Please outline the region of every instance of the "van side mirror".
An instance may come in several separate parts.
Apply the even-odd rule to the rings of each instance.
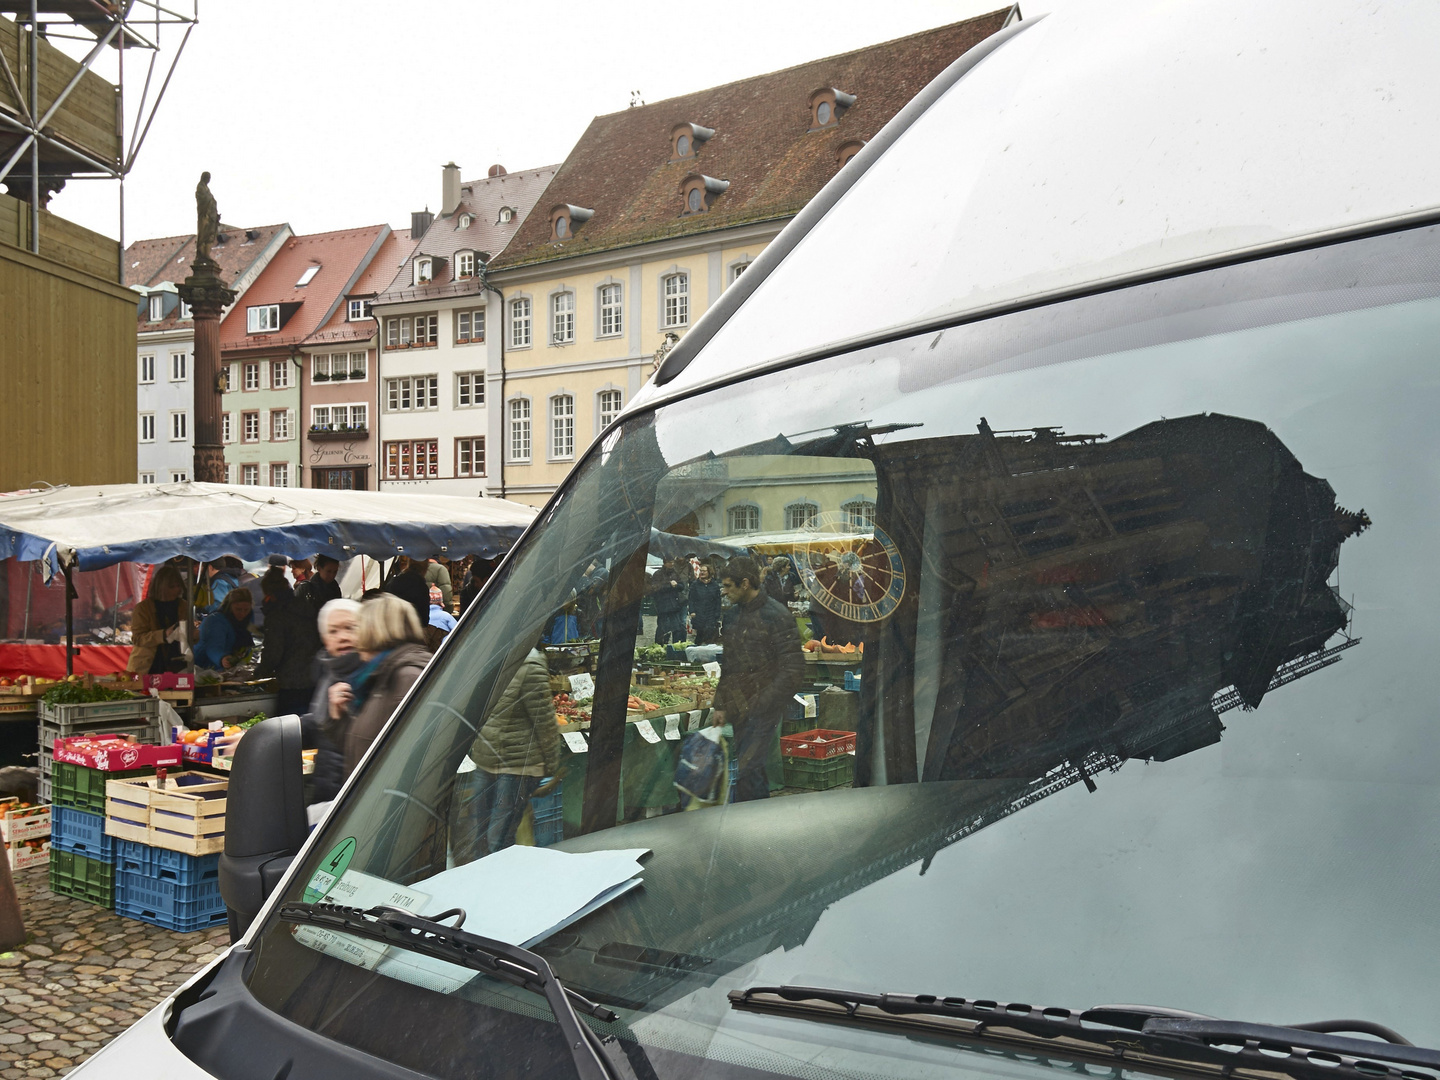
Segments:
[[[226,810],[225,848],[219,862],[219,885],[228,912],[231,943],[243,935],[307,838],[308,826],[303,789],[302,732],[298,716],[282,716],[266,720],[247,731],[234,750]]]

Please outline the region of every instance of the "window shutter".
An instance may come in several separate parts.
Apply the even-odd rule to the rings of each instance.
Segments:
[[[270,410],[260,410],[260,441],[270,441]]]
[[[287,438],[292,439],[297,438],[296,431],[296,410],[292,409],[287,409]]]
[[[269,361],[259,361],[259,383],[260,389],[268,389],[270,385],[270,365]]]

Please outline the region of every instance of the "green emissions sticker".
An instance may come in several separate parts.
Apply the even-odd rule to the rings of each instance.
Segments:
[[[357,843],[355,837],[347,837],[333,848],[324,858],[309,882],[302,897],[303,902],[310,903],[318,902],[330,892],[349,865],[356,849]]]

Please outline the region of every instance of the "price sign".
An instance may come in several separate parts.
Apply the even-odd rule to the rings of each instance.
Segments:
[[[649,720],[640,720],[635,723],[635,727],[639,735],[648,743],[655,744],[660,741],[660,736],[654,729]]]
[[[588,673],[580,673],[569,677],[572,697],[577,701],[594,698],[594,683],[593,676]]]
[[[680,725],[683,714],[670,714],[665,717],[665,729],[664,736],[666,740],[673,741],[677,741],[681,738]]]
[[[583,733],[575,731],[562,732],[562,736],[566,744],[573,753],[584,753],[588,752],[588,744],[585,739]]]

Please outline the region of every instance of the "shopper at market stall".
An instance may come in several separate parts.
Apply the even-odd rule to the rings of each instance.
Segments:
[[[428,587],[439,587],[442,595],[442,606],[446,612],[453,612],[453,588],[450,570],[446,563],[436,558],[430,558],[425,565],[424,579]]]
[[[188,663],[183,651],[191,617],[190,603],[186,595],[186,583],[175,566],[165,565],[155,570],[145,599],[137,604],[132,614],[132,649],[126,670],[134,673],[153,674],[184,671]]]
[[[364,664],[345,681],[337,682],[329,690],[330,717],[343,752],[345,777],[351,773],[432,656],[424,646],[423,630],[412,606],[393,594],[382,593],[362,604],[358,619],[356,644]]]
[[[558,767],[561,743],[545,654],[537,647],[531,648],[474,740],[469,757],[475,762],[472,835],[479,850],[472,855],[479,858],[513,845],[517,829],[531,798],[543,777],[554,775]],[[457,853],[457,861],[470,852]]]
[[[730,721],[734,731],[738,769],[735,802],[768,798],[767,759],[780,727],[785,705],[804,680],[804,662],[796,622],[785,605],[762,591],[760,570],[753,559],[738,556],[729,561],[721,578],[721,590],[734,606],[727,616],[723,637],[724,663],[714,699],[711,724],[719,727]]]
[[[423,560],[406,559],[399,571],[391,575],[382,586],[382,591],[396,596],[410,603],[416,614],[418,622],[421,627],[427,624],[429,612],[429,586],[425,579],[428,564]]]
[[[296,587],[296,596],[309,603],[317,614],[330,602],[341,598],[341,587],[336,579],[339,569],[339,561],[324,555],[316,555],[314,573]]]
[[[275,677],[277,682],[277,715],[303,714],[309,707],[314,689],[313,660],[321,645],[314,610],[305,602],[296,598],[281,566],[272,566],[262,580],[265,616],[261,657],[256,674],[261,678]]]
[[[688,605],[695,643],[706,644],[717,642],[719,635],[721,608],[721,596],[720,585],[709,563],[701,562],[698,567],[696,579],[688,589]]]
[[[800,582],[799,575],[793,570],[789,559],[783,556],[775,556],[764,575],[766,593],[782,603],[787,604],[796,600]]]
[[[654,643],[660,645],[686,641],[685,613],[686,609],[686,589],[685,578],[672,559],[666,559],[661,567],[650,578],[649,589],[655,608],[657,619]]]
[[[312,804],[333,801],[346,775],[342,745],[344,733],[341,725],[330,717],[329,693],[332,686],[351,677],[364,663],[356,647],[358,617],[361,604],[344,598],[328,601],[318,615],[318,627],[323,645],[315,660],[315,689],[308,712],[301,718],[303,744],[306,749],[316,749],[314,773],[310,791]]]
[[[217,670],[227,670],[242,662],[246,653],[253,648],[254,640],[250,630],[250,620],[254,609],[249,592],[243,589],[231,589],[221,602],[219,608],[202,621],[194,655],[196,667]]]

